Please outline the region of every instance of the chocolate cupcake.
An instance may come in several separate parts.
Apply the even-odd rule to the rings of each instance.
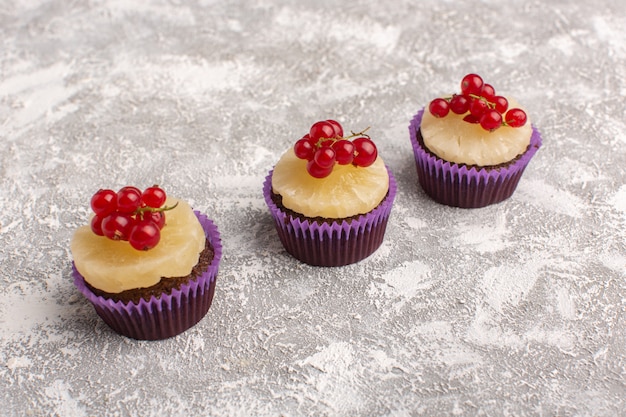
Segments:
[[[100,236],[98,226],[84,226],[76,230],[71,243],[74,283],[79,290],[93,305],[97,313],[113,330],[122,335],[141,340],[158,340],[178,335],[198,323],[207,313],[212,303],[222,251],[220,237],[217,227],[206,215],[192,210],[186,202],[168,198],[165,215],[167,220],[161,227],[157,244],[147,250],[138,250],[132,247],[129,239],[134,243],[132,231],[119,228],[117,235],[109,233],[110,225],[105,221],[106,234],[114,237]],[[133,214],[133,223],[142,223],[148,215]],[[143,210],[151,213],[160,211]]]
[[[393,175],[378,154],[376,147],[368,136],[361,132],[344,137],[342,128],[337,122],[331,120],[315,123],[306,135],[285,152],[266,178],[263,189],[264,197],[274,221],[281,242],[287,251],[298,260],[314,266],[342,266],[363,260],[379,248],[383,240],[397,188]]]
[[[447,98],[439,98],[432,101],[427,110],[422,109],[410,120],[409,131],[420,185],[433,200],[446,205],[464,208],[479,208],[504,201],[513,194],[527,165],[542,143],[541,134],[531,123],[524,109],[513,99],[495,95],[495,90],[475,74],[468,74],[461,83],[461,93]]]

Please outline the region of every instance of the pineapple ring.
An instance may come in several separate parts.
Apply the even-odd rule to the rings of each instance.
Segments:
[[[460,115],[451,112],[444,117],[439,118],[432,115],[429,111],[424,111],[420,129],[424,143],[430,151],[445,161],[461,164],[484,166],[496,165],[508,162],[525,152],[530,142],[532,131],[530,120],[523,126],[515,128],[503,126],[492,132],[483,129],[480,125],[462,121],[466,114]],[[509,99],[509,108],[521,108],[515,100]]]
[[[77,229],[72,239],[70,247],[75,265],[77,270],[91,286],[110,293],[119,293],[126,290],[149,287],[159,282],[162,277],[178,277],[188,275],[198,261],[200,252],[204,249],[206,238],[202,227],[190,206],[184,201],[168,198],[166,206],[174,206],[178,200],[178,206],[166,213],[166,225],[161,232],[161,240],[152,250],[140,251],[133,249],[127,241],[116,241],[94,234],[88,225]]]
[[[345,165],[335,164],[333,170],[329,176],[320,179],[312,177],[306,170],[307,161],[297,157],[292,149],[288,149],[274,167],[272,177],[272,188],[274,193],[281,195],[283,205],[287,208],[308,217],[321,217],[331,219],[339,219],[367,213],[375,208],[385,197],[389,188],[389,175],[382,158],[378,157],[376,161],[367,168],[357,167],[351,164]]]

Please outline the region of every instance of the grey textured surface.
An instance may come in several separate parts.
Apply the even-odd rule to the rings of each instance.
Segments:
[[[0,98],[0,415],[31,415],[394,416],[475,415],[494,416],[626,416],[626,108],[626,11],[621,0],[573,1],[360,1],[356,2],[244,0],[238,1],[28,1],[0,3]],[[225,250],[214,303],[207,317],[187,333],[162,342],[138,342],[113,334],[71,284],[69,242],[74,229],[88,220],[88,199],[98,187],[145,186],[158,183],[212,217],[221,230]],[[368,126],[400,189],[382,248],[357,265],[331,269],[308,267],[287,256],[278,240],[261,195],[262,180],[277,158],[317,120],[333,117],[352,130]],[[410,118],[433,97],[455,91],[462,75],[474,71],[524,104],[545,140],[510,201],[483,209],[460,210],[434,204],[418,187],[407,129]]]

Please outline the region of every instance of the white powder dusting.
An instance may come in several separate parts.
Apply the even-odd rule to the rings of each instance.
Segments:
[[[148,95],[152,95],[157,92],[162,95],[171,95],[185,97],[191,99],[203,100],[204,95],[217,91],[231,90],[236,91],[240,90],[246,75],[256,70],[252,64],[241,60],[219,61],[215,62],[204,59],[182,55],[162,55],[157,58],[139,57],[134,54],[121,55],[117,59],[114,67],[111,71],[111,77],[123,75],[131,82],[136,93],[143,92]],[[148,78],[139,74],[151,74]]]
[[[622,16],[608,16],[594,15],[591,20],[596,33],[599,39],[609,44],[612,50],[621,58],[626,58],[626,33],[622,30],[626,25],[626,19]]]
[[[320,349],[319,351],[298,363],[301,367],[311,367],[317,371],[309,372],[308,384],[314,386],[321,400],[328,406],[336,412],[345,412],[357,409],[363,402],[357,383],[360,366],[355,357],[355,351],[352,345],[345,342],[337,342]]]
[[[530,262],[522,265],[504,265],[488,269],[485,273],[482,280],[481,287],[485,295],[485,299],[490,306],[498,313],[502,313],[505,308],[514,307],[527,297],[537,281],[538,275],[538,265]]]
[[[11,118],[6,120],[4,124],[4,129],[11,131],[17,136],[30,124],[43,118],[49,113],[53,114],[55,108],[62,105],[61,114],[66,114],[75,110],[74,106],[63,105],[79,89],[74,86],[66,86],[64,78],[71,72],[71,68],[68,64],[59,63],[46,68],[30,72],[24,72],[4,80],[0,84],[0,96],[19,96],[19,105],[14,105],[15,110]],[[59,116],[51,115],[50,121],[56,120]]]
[[[407,302],[432,286],[434,282],[430,275],[431,270],[430,266],[419,261],[409,261],[403,263],[399,266],[387,272],[382,276],[383,282],[372,282],[369,287],[368,292],[371,297],[375,299],[382,297],[389,301],[393,301],[395,310],[401,309]]]
[[[609,197],[608,201],[611,206],[620,211],[626,216],[626,185],[622,185],[613,195]],[[623,232],[626,233],[626,231]]]
[[[367,44],[377,48],[384,53],[390,53],[397,45],[401,32],[396,26],[383,26],[379,22],[368,17],[359,20],[352,18],[346,20],[322,19],[320,14],[294,9],[282,8],[276,16],[275,20],[276,24],[290,30],[306,27],[306,31],[302,33],[303,40],[312,41],[332,37],[336,41],[351,44]]]
[[[59,306],[51,300],[49,294],[37,287],[28,283],[22,282],[18,285],[8,288],[3,295],[3,302],[0,306],[0,332],[4,342],[23,340],[28,340],[38,326],[44,325],[49,326],[56,324],[61,323],[62,319],[59,315]]]
[[[559,312],[564,319],[569,320],[576,320],[576,304],[574,298],[571,293],[567,288],[563,287],[557,287],[556,289],[557,307]]]
[[[408,217],[404,219],[404,220],[410,228],[418,230],[418,229],[422,229],[427,227],[427,223],[423,220],[419,218],[412,217]]]
[[[84,406],[80,404],[80,397],[76,398],[75,399],[71,392],[73,388],[63,380],[56,379],[48,386],[44,390],[49,411],[51,411],[51,415],[70,417],[80,417],[87,416],[88,414]]]
[[[465,246],[470,246],[475,250],[481,253],[495,252],[506,248],[512,244],[507,238],[508,230],[506,224],[506,216],[505,212],[499,212],[492,221],[487,222],[483,219],[473,219],[472,223],[464,224],[462,223],[454,229],[459,233],[454,241],[455,245]]]
[[[13,357],[7,360],[6,365],[6,367],[10,369],[10,370],[14,370],[18,368],[27,368],[31,366],[32,364],[32,360],[27,357],[22,356],[20,357]]]
[[[467,330],[467,336],[468,340],[483,346],[503,347],[516,349],[523,346],[523,341],[521,337],[512,330],[503,328],[498,322],[491,311],[478,305],[475,312],[473,321]]]
[[[555,49],[567,56],[571,56],[576,48],[576,45],[572,38],[569,34],[561,34],[551,37],[548,41],[548,45],[554,49]]]
[[[526,200],[538,206],[547,211],[565,215],[576,218],[580,218],[584,212],[585,205],[581,198],[565,190],[557,188],[542,180],[526,179],[519,183],[516,193],[519,193]]]

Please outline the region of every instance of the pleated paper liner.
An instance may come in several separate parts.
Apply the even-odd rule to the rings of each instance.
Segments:
[[[274,221],[281,242],[287,251],[298,260],[314,266],[341,266],[355,263],[369,256],[379,248],[383,241],[388,221],[397,189],[396,180],[387,166],[389,177],[389,191],[384,200],[370,212],[349,220],[345,219],[332,219],[319,223],[312,219],[301,218],[290,215],[276,205],[272,199],[272,188],[271,183],[273,170],[266,178],[263,189],[264,197]]]
[[[530,144],[525,152],[511,163],[496,167],[479,167],[453,163],[445,161],[426,150],[418,136],[424,108],[412,118],[409,127],[409,132],[415,159],[418,178],[420,184],[424,191],[436,202],[447,205],[464,208],[479,208],[504,201],[513,194],[526,167],[535,153],[540,148],[542,141],[539,131],[533,126]]]
[[[153,296],[147,301],[142,298],[138,304],[111,300],[95,294],[86,286],[84,279],[73,265],[74,283],[79,290],[93,305],[97,313],[115,332],[128,337],[141,340],[160,340],[175,336],[187,330],[199,322],[207,313],[212,303],[222,251],[220,235],[216,225],[203,214],[194,211],[205,232],[206,237],[213,247],[214,257],[206,271],[197,278],[182,285],[180,289],[173,289],[170,294],[161,294],[158,298]]]

